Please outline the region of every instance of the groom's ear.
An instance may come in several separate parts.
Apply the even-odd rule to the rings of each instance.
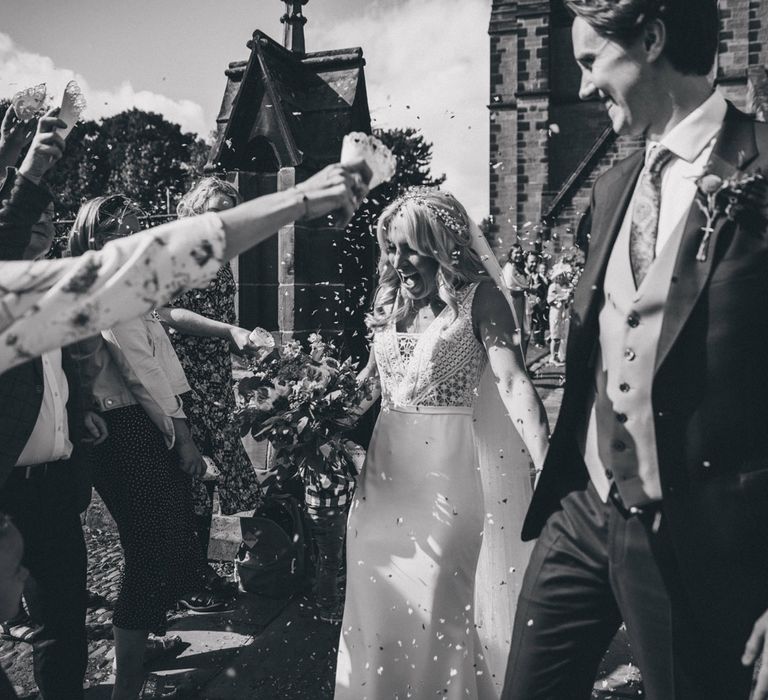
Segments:
[[[663,54],[667,39],[667,31],[663,20],[657,18],[646,25],[642,38],[643,43],[648,62],[651,63],[657,61]]]

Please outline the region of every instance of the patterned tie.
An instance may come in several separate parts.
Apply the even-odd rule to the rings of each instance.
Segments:
[[[655,256],[655,250],[658,231],[659,214],[661,194],[661,171],[674,154],[664,147],[659,145],[651,153],[641,176],[635,193],[630,235],[630,261],[637,288],[641,285]]]

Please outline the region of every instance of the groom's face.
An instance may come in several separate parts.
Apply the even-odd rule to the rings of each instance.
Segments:
[[[573,22],[572,33],[574,56],[581,70],[582,76],[579,94],[581,99],[599,98],[606,107],[613,129],[616,133],[636,136],[644,133],[651,124],[655,102],[654,95],[654,85],[649,66],[646,61],[642,37],[633,44],[626,46],[600,34],[581,18],[577,17]]]

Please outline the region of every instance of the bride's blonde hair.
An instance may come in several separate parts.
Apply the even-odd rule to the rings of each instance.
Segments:
[[[383,210],[377,225],[377,238],[380,249],[380,256],[378,268],[379,280],[372,311],[366,320],[368,327],[375,331],[406,316],[412,310],[413,300],[400,294],[400,279],[390,262],[387,251],[390,231],[394,229],[404,233],[410,247],[421,255],[433,258],[439,264],[436,276],[438,295],[454,313],[454,321],[458,314],[457,291],[468,284],[488,277],[481,260],[471,246],[471,229],[469,216],[459,201],[449,193],[435,188],[418,187],[410,189]]]

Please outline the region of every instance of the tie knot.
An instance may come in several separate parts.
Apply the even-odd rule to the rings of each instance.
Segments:
[[[646,168],[651,174],[655,175],[659,174],[662,169],[673,156],[673,152],[663,146],[659,145],[654,149],[653,149],[647,161]]]

